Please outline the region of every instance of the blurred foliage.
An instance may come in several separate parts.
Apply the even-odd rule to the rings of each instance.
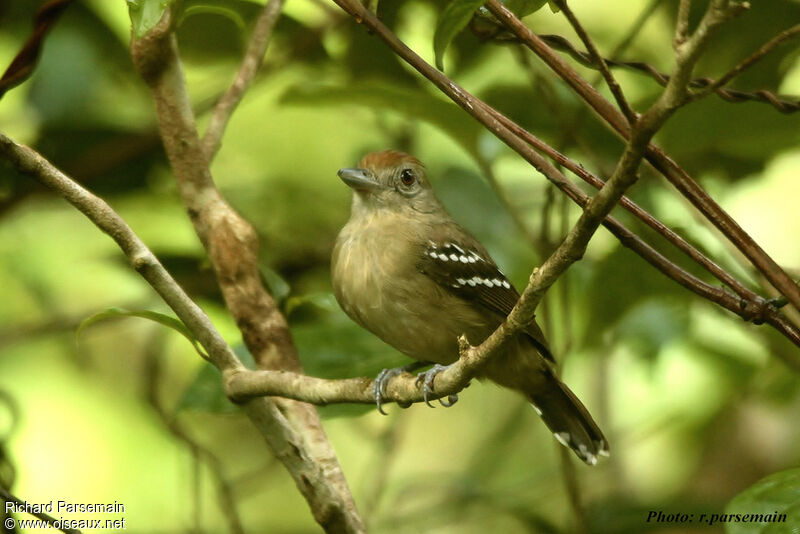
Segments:
[[[305,532],[317,529],[293,483],[265,450],[262,440],[222,393],[218,372],[197,356],[184,338],[147,321],[101,321],[85,331],[76,350],[73,331],[89,316],[117,307],[170,315],[109,240],[60,199],[0,162],[0,482],[32,503],[64,498],[76,502],[124,502],[131,532],[227,531],[216,489],[222,472],[236,497],[236,510],[248,532]],[[348,217],[349,195],[334,172],[357,161],[365,152],[389,147],[410,151],[425,162],[437,192],[453,215],[483,242],[518,288],[579,215],[538,174],[334,5],[322,0],[294,0],[286,3],[260,74],[233,117],[211,170],[222,192],[260,231],[262,276],[287,315],[306,373],[323,377],[370,376],[408,360],[350,322],[330,295],[329,258],[335,236]],[[688,525],[647,523],[648,512],[715,513],[791,508],[798,462],[800,384],[779,357],[797,349],[767,327],[750,325],[679,288],[601,230],[584,257],[549,293],[539,313],[568,382],[594,413],[610,439],[613,456],[593,469],[575,465],[588,532],[689,532]],[[156,130],[152,101],[131,65],[128,49],[132,13],[136,32],[152,26],[165,0],[88,0],[73,3],[49,34],[33,76],[0,99],[0,130],[33,147],[116,208],[209,315],[240,356],[248,359],[175,188]],[[474,383],[452,409],[392,408],[383,419],[369,406],[322,407],[328,434],[372,532],[572,532],[580,527],[564,487],[558,446],[521,398],[487,384]],[[732,104],[710,96],[679,111],[656,138],[790,272],[800,274],[798,186],[800,114],[786,115],[760,103]],[[428,62],[443,63],[456,82],[603,177],[611,171],[623,147],[539,61],[514,45],[474,32],[467,17],[448,19],[459,3],[440,0],[377,3],[379,17]],[[232,81],[262,2],[243,0],[183,0],[176,34],[201,132],[216,100]],[[574,2],[570,5],[606,55],[635,30],[635,37],[619,57],[670,71],[676,0],[661,1],[647,22],[632,26],[649,1]],[[650,170],[643,168],[641,183],[630,192],[635,200],[762,294],[761,279]],[[800,22],[800,2],[765,0],[722,29],[697,69],[697,76],[719,76],[777,32]],[[735,89],[800,95],[800,52],[795,41],[776,50],[731,83]],[[8,66],[29,32],[38,1],[0,1],[0,64]],[[619,81],[636,109],[655,100],[661,88],[642,74],[617,70]],[[563,16],[544,6],[525,19],[537,33],[558,33],[579,44]],[[620,218],[693,275],[709,277],[621,212]],[[220,470],[196,459],[198,445],[219,456]],[[690,531],[721,532],[723,525],[692,525]],[[150,377],[154,350],[160,366],[158,382]],[[697,21],[706,2],[693,2],[692,21]],[[493,173],[505,196],[493,190],[486,173]],[[175,434],[176,421],[187,431],[189,442]],[[543,1],[510,4],[540,8]],[[150,339],[168,336],[155,350]],[[577,67],[591,81],[597,73]]]
[[[769,476],[761,480],[734,498],[725,511],[728,514],[743,516],[747,514],[758,514],[766,517],[765,521],[740,522],[730,521],[726,523],[726,534],[752,534],[757,533],[770,534],[793,533],[800,530],[800,469],[790,469]],[[774,518],[785,516],[783,521]]]

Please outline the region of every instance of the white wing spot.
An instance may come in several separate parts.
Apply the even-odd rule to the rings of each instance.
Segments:
[[[495,278],[495,279],[492,280],[493,284],[499,287],[503,284],[502,283],[500,279]]]
[[[531,405],[539,416],[541,417],[542,416],[542,412],[535,404],[531,403]]]
[[[503,280],[502,283],[503,287],[504,287],[508,289],[511,287],[508,281]]]
[[[437,259],[437,253],[435,251],[431,251],[429,254],[429,256],[435,259],[436,257]]]
[[[462,248],[457,245],[453,243],[450,243],[450,246],[457,250],[459,253],[464,254],[465,252]]]
[[[443,261],[448,261],[448,257],[444,254],[440,254],[442,253],[438,254],[438,258]]]
[[[453,261],[458,261],[458,256],[456,254],[452,253],[449,256],[449,258]]]
[[[468,258],[465,256],[462,255],[458,258],[460,262],[465,264],[468,263]]]
[[[554,436],[557,440],[561,444],[566,447],[569,447],[568,443],[569,435],[567,432],[557,432],[559,433],[554,433]]]
[[[457,278],[456,280],[458,284],[462,286],[466,284],[466,280],[462,278]]]
[[[476,259],[472,256],[471,255],[468,259],[469,263],[475,263],[476,261]]]
[[[466,281],[471,287],[475,287],[476,285],[475,277]]]

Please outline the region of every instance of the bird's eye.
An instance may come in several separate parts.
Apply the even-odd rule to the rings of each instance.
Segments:
[[[400,179],[403,185],[410,186],[414,184],[416,180],[416,177],[414,173],[411,169],[403,169],[400,175]]]

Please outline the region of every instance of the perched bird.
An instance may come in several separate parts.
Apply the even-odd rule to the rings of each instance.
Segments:
[[[340,169],[337,175],[354,191],[350,218],[338,236],[332,256],[332,277],[335,296],[343,310],[357,323],[403,353],[420,362],[437,364],[430,370],[419,375],[426,397],[431,394],[435,375],[458,359],[458,337],[464,333],[473,345],[484,341],[502,322],[519,299],[519,294],[497,266],[481,243],[453,220],[436,197],[421,162],[412,156],[397,151],[381,151],[364,156],[357,168]],[[482,372],[481,377],[520,392],[529,400],[559,442],[570,448],[587,464],[595,465],[598,455],[608,455],[607,441],[585,407],[554,372],[554,360],[541,329],[533,321],[523,333],[507,343],[503,352],[494,356]],[[375,395],[379,410],[386,383],[392,375],[412,369],[413,365],[395,370],[384,370],[376,380]]]

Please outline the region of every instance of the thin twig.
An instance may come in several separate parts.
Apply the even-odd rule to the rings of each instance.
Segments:
[[[697,99],[705,96],[712,92],[715,92],[722,87],[726,85],[734,78],[750,67],[774,49],[788,40],[800,34],[800,23],[775,36],[746,58],[722,76],[708,85],[705,89],[696,93],[693,98]]]
[[[600,72],[605,80],[621,111],[631,125],[637,121],[637,114],[630,106],[619,84],[610,71],[603,57],[600,53],[592,40],[574,13],[569,6],[567,0],[555,0],[556,5],[566,17],[578,36],[587,48],[589,54],[592,59],[595,66]]]
[[[9,90],[21,84],[33,74],[47,35],[73,1],[74,0],[49,0],[41,5],[34,16],[34,27],[31,34],[0,78],[0,99]]]
[[[674,36],[673,45],[676,49],[687,40],[689,33],[689,17],[691,9],[691,0],[680,0],[679,4]]]
[[[765,89],[755,90],[750,92],[719,87],[714,91],[717,96],[729,102],[740,103],[753,101],[770,104],[780,112],[789,114],[800,111],[800,100],[795,96],[781,96]],[[559,35],[540,34],[538,38],[554,49],[564,52],[584,66],[590,68],[596,68],[595,63],[587,52],[578,49],[567,39]],[[639,61],[624,61],[608,58],[604,58],[607,65],[613,68],[624,68],[645,74],[661,85],[666,86],[670,77],[647,63]],[[714,79],[707,77],[701,77],[692,79],[688,86],[693,89],[703,89],[715,83]]]
[[[259,70],[271,38],[274,27],[279,17],[284,0],[269,0],[262,9],[255,23],[244,58],[234,81],[215,106],[209,124],[202,140],[204,152],[208,162],[212,161],[220,147],[223,134],[233,112],[243,97]]]

